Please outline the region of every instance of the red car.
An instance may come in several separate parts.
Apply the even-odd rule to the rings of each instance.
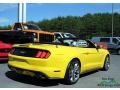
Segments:
[[[107,43],[103,42],[96,42],[96,44],[102,48],[107,49],[108,49],[108,47]]]
[[[3,60],[8,60],[8,54],[10,51],[12,47],[12,45],[10,44],[5,43],[1,41],[0,42],[0,61]]]

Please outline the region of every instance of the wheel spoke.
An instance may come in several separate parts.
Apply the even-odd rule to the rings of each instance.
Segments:
[[[109,69],[110,65],[110,62],[108,57],[106,60],[106,66],[105,64],[106,69]]]
[[[69,77],[72,82],[73,80],[73,76],[74,78],[73,74],[74,76],[73,71],[73,67],[74,69],[73,65],[71,65],[69,71]]]

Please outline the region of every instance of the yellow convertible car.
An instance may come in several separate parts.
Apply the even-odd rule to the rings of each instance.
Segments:
[[[106,71],[109,69],[110,63],[110,56],[108,50],[104,49],[101,48],[95,45],[91,42],[88,40],[79,40],[76,42],[74,42],[69,46],[62,45],[54,43],[54,44],[33,43],[25,44],[15,44],[9,55],[9,58],[8,65],[10,69],[18,73],[26,75],[40,77],[40,78],[59,79],[63,79],[68,84],[73,84],[77,82],[80,76],[80,74],[86,73],[86,72],[98,69],[101,69]]]

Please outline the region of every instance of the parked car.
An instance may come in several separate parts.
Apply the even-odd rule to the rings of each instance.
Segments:
[[[68,46],[60,45],[55,43],[51,44],[29,43],[31,44],[18,44],[14,45],[9,55],[9,60],[8,64],[9,68],[17,73],[32,76],[44,78],[48,78],[57,79],[55,78],[66,80],[64,81],[68,84],[73,84],[77,82],[81,74],[97,69],[101,69],[106,71],[109,69],[110,63],[110,57],[109,52],[105,49],[99,48],[95,46],[92,42],[88,41],[81,41],[85,43],[83,43],[76,46]]]
[[[78,38],[74,35],[70,33],[60,32],[54,32],[55,36],[55,40],[56,39],[60,41],[69,45],[75,40]]]
[[[115,52],[120,55],[120,37],[92,37],[91,41],[92,40],[94,42],[103,42],[107,43],[107,47],[110,52]]]
[[[73,41],[70,46],[83,47],[87,47],[87,42],[84,40],[79,39],[74,41]]]
[[[12,45],[11,44],[3,43],[1,40],[0,42],[0,61],[3,60],[8,60],[8,54],[12,48]]]
[[[105,42],[96,42],[95,44],[100,47],[106,49],[108,49],[107,43]]]

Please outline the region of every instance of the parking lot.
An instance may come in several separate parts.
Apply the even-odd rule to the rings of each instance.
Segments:
[[[34,78],[27,76],[20,75],[13,72],[8,69],[7,64],[6,62],[1,62],[0,65],[0,88],[35,88],[46,87],[50,88],[48,87],[59,88],[65,88],[63,87],[68,88],[66,87],[73,88],[88,88],[103,87],[101,88],[108,87],[120,87],[120,55],[111,55],[111,65],[109,71],[106,72],[104,71],[99,70],[92,72],[82,75],[81,76],[79,80],[76,84],[72,85],[65,85],[63,81],[61,80],[39,80],[36,78]]]

